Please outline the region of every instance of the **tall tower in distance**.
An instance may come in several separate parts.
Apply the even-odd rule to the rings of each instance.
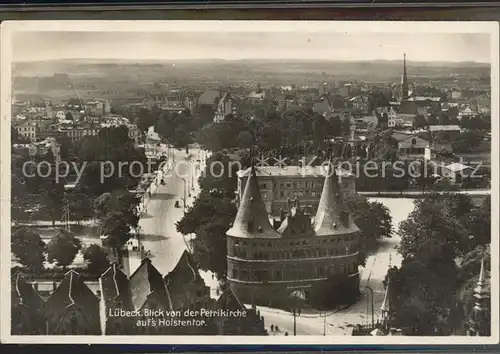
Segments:
[[[402,95],[401,100],[404,101],[408,99],[409,97],[409,90],[407,74],[406,61],[406,54],[404,53],[403,73],[402,78],[402,83],[401,81],[402,87]]]

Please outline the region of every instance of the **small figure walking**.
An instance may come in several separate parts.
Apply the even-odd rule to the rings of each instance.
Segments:
[[[271,332],[274,332],[274,326],[272,323],[270,327]]]

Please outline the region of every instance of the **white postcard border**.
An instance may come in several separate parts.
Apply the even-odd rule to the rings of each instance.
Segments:
[[[1,117],[0,130],[2,134],[0,153],[0,165],[3,178],[0,179],[0,230],[2,235],[0,244],[1,266],[0,298],[2,306],[1,327],[1,339],[2,343],[45,344],[119,344],[229,344],[249,345],[258,344],[278,345],[299,344],[332,345],[336,344],[347,345],[379,344],[418,345],[497,344],[499,340],[499,268],[494,266],[499,263],[499,204],[499,176],[498,172],[499,152],[499,55],[499,26],[497,22],[467,22],[359,21],[106,21],[6,21],[1,24],[1,62],[0,111]],[[492,174],[491,186],[492,208],[491,275],[491,311],[492,335],[488,337],[475,337],[455,336],[451,337],[365,336],[286,336],[115,336],[11,336],[10,279],[10,228],[10,167],[11,66],[12,60],[12,35],[14,31],[126,31],[157,32],[180,31],[283,32],[364,32],[392,33],[396,32],[447,33],[489,33],[491,40],[491,63],[492,131],[491,152]]]

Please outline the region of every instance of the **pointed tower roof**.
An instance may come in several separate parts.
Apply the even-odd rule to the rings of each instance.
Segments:
[[[403,73],[402,78],[402,100],[404,100],[408,99],[409,95],[409,89],[407,76],[406,61],[406,53],[404,53]]]
[[[314,222],[314,229],[317,236],[324,236],[350,234],[350,233],[359,232],[359,229],[353,221],[349,213],[344,206],[342,201],[342,197],[336,173],[331,163],[329,163],[322,192]]]
[[[476,300],[475,307],[473,307],[477,310],[482,310],[483,308],[483,304],[482,300],[486,299],[488,296],[486,288],[486,278],[485,280],[486,275],[485,273],[484,258],[482,258],[481,261],[481,265],[480,272],[478,280],[477,285],[474,290],[474,296]]]
[[[281,236],[278,232],[274,230],[270,223],[264,202],[258,185],[255,167],[252,165],[250,174],[248,178],[236,217],[231,228],[227,231],[227,235],[229,236],[245,238],[280,238]]]
[[[383,302],[380,309],[382,312],[382,316],[384,316],[384,313],[388,313],[391,311],[390,296],[390,275],[388,278],[385,294]]]

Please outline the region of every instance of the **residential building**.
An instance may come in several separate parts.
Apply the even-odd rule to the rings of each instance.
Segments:
[[[223,290],[221,295],[217,301],[210,297],[210,291],[200,275],[199,268],[187,251],[182,254],[175,267],[164,278],[148,258],[143,258],[135,272],[129,277],[118,263],[113,263],[100,277],[95,287],[90,285],[93,281],[85,280],[83,276],[73,271],[67,272],[58,286],[55,281],[50,291],[45,291],[46,303],[40,293],[40,287],[37,282],[29,283],[19,274],[13,274],[11,292],[12,333],[18,335],[228,335],[266,335],[264,320],[255,308],[248,308],[227,288]],[[203,310],[209,311],[218,309],[225,310],[239,310],[247,316],[236,317],[224,314],[209,316],[200,314],[196,316],[186,315],[186,311]],[[159,323],[162,320],[169,321],[173,319],[186,321],[203,320],[205,325],[189,324],[178,326]],[[161,315],[160,311],[176,311],[175,315]],[[148,310],[157,314],[151,316],[144,312]],[[119,313],[128,311],[127,315]]]
[[[330,113],[331,113],[333,109],[331,103],[327,97],[322,97],[319,101],[314,103],[313,106],[313,111],[324,116],[326,116]]]
[[[128,135],[130,139],[134,141],[134,144],[137,146],[139,144],[139,140],[141,136],[141,133],[137,125],[135,124],[126,124],[126,125],[128,129]]]
[[[204,92],[203,92],[201,96],[198,99],[197,105],[200,106],[209,106],[215,109],[217,104],[220,99],[222,95],[222,93],[218,90],[208,90]]]
[[[100,300],[88,287],[84,282],[80,275],[74,271],[70,270],[56,289],[50,296],[46,303],[47,330],[47,334],[52,335],[101,335],[100,312]]]
[[[350,99],[349,102],[351,103],[353,108],[361,112],[361,113],[366,115],[370,113],[369,110],[369,97],[366,95],[359,95]]]
[[[303,208],[309,213],[314,213],[317,209],[319,202],[325,174],[326,171],[324,166],[290,166],[284,167],[268,166],[254,168],[264,203],[266,212],[274,216],[280,216],[283,211],[289,211],[291,199],[298,198]],[[339,169],[336,171],[342,191],[355,191],[355,184],[356,180],[355,175],[345,170]],[[251,172],[251,168],[237,172],[238,178],[238,182],[237,191],[239,200],[242,200],[248,177]]]
[[[455,88],[450,91],[449,92],[448,97],[455,100],[457,99],[461,99],[462,97],[462,91],[459,89],[458,89]]]
[[[26,121],[16,126],[17,134],[21,137],[28,140],[33,141],[35,141],[40,130],[37,123],[33,121]]]
[[[67,137],[74,142],[82,139],[86,136],[97,136],[101,128],[99,126],[90,125],[86,126],[70,126],[60,127],[58,130],[59,134]]]
[[[442,176],[449,180],[452,183],[461,183],[465,179],[469,178],[469,177],[473,178],[472,173],[474,172],[475,168],[471,166],[462,164],[462,163],[455,162],[445,166],[441,166],[440,171]]]
[[[435,134],[439,132],[444,132],[451,133],[460,134],[461,130],[461,128],[457,125],[432,125],[430,126],[429,127],[429,132],[430,130],[431,134]]]
[[[308,297],[311,289],[332,275],[343,275],[350,279],[345,291],[359,293],[358,253],[359,249],[359,230],[342,201],[342,192],[338,184],[338,179],[331,165],[324,180],[319,204],[313,223],[310,215],[300,205],[299,199],[296,199],[286,215],[282,215],[279,225],[272,226],[261,194],[256,169],[252,165],[239,206],[237,214],[231,228],[227,232],[227,278],[231,288],[239,299],[246,303],[284,305],[292,291],[300,290]]]
[[[99,290],[101,294],[100,311],[101,332],[106,335],[118,335],[126,333],[131,333],[136,325],[133,317],[117,316],[108,316],[109,313],[122,310],[129,311],[133,311],[134,307],[132,301],[132,296],[130,286],[130,282],[127,276],[117,263],[112,263],[110,267],[103,273],[99,279]]]
[[[11,275],[11,335],[42,335],[46,333],[45,306],[45,302],[32,285],[25,280],[24,276],[19,273]]]
[[[97,100],[99,101],[94,101],[86,102],[84,105],[84,109],[86,114],[92,116],[102,116],[106,115],[110,113],[111,109],[109,102],[105,100]]]
[[[398,143],[398,153],[400,156],[415,157],[423,157],[425,153],[425,148],[429,145],[429,141],[426,140],[416,135],[412,134],[407,134],[399,132],[393,132],[392,136]]]
[[[227,92],[223,94],[223,95],[217,104],[217,105],[214,118],[214,123],[218,123],[224,120],[225,116],[229,114],[236,114],[236,106],[232,97],[228,92]]]
[[[145,137],[145,153],[146,157],[150,158],[154,158],[157,157],[160,152],[160,145],[162,140],[160,136],[157,132],[155,132],[154,126],[150,126],[152,127],[149,127]]]
[[[458,119],[460,120],[463,118],[467,117],[469,118],[475,116],[477,112],[476,110],[473,110],[469,104],[459,105]]]
[[[29,146],[29,154],[31,157],[40,156],[45,156],[51,150],[56,162],[60,160],[60,145],[56,142],[55,138],[47,138],[40,142],[32,142]]]

